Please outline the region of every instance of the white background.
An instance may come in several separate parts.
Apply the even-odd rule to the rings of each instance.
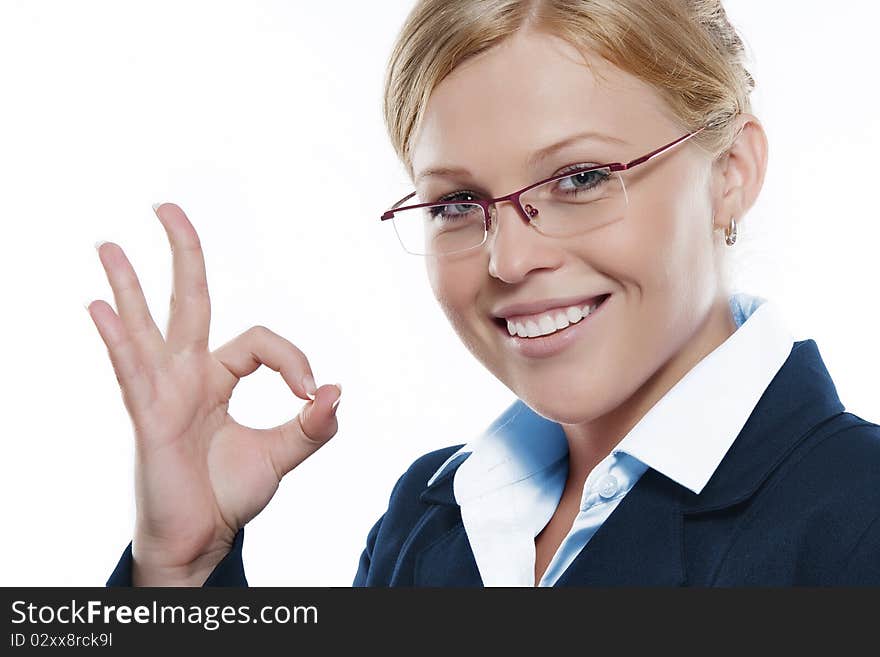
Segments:
[[[308,354],[319,384],[342,382],[339,435],[284,480],[276,497],[245,531],[245,566],[251,585],[350,585],[369,528],[385,509],[392,484],[413,460],[425,451],[470,440],[514,400],[512,394],[477,363],[460,342],[431,294],[422,259],[403,253],[381,211],[409,190],[381,123],[383,68],[411,0],[372,2],[129,2],[1,1],[0,6],[0,188],[3,216],[3,417],[0,486],[4,523],[0,577],[1,585],[103,585],[132,534],[134,513],[132,429],[102,340],[82,304],[113,296],[92,245],[99,238],[122,244],[140,277],[157,324],[165,331],[172,262],[165,234],[150,208],[154,201],[176,201],[189,215],[204,242],[212,300],[212,350],[254,324],[263,324],[294,342]],[[871,2],[727,1],[728,12],[750,47],[756,112],[769,134],[771,153],[764,191],[739,232],[737,288],[779,302],[797,339],[815,338],[847,409],[872,421],[880,420],[877,288],[878,168],[880,153],[876,59],[877,6]],[[292,418],[304,404],[287,389],[280,375],[263,367],[237,387],[230,413],[243,423],[265,428]]]

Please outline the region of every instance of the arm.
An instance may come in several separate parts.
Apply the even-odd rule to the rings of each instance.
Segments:
[[[409,469],[404,474],[400,476],[395,484],[389,497],[388,509],[382,515],[374,524],[368,533],[366,541],[366,546],[360,557],[357,571],[352,584],[353,587],[359,587],[374,586],[375,584],[369,576],[377,539],[379,533],[381,529],[383,521],[388,515],[397,493]]]
[[[352,587],[372,586],[389,586],[393,576],[393,571],[405,538],[427,508],[425,504],[414,502],[424,488],[432,473],[464,444],[459,444],[436,450],[417,458],[398,479],[391,492],[386,510],[368,532],[365,548],[361,554]]]
[[[367,582],[374,547],[378,533],[385,515],[384,513],[370,530],[367,537],[366,546],[361,555],[355,577],[352,586],[355,587],[364,587],[368,585]]]

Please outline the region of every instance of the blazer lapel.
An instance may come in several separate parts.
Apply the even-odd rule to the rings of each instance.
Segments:
[[[683,487],[654,470],[648,469],[620,502],[557,581],[554,586],[679,586],[685,583],[685,574],[680,500]]]
[[[483,584],[461,517],[460,508],[455,500],[453,488],[454,473],[469,455],[463,454],[455,458],[448,469],[420,494],[420,502],[431,504],[418,533],[434,537],[427,544],[418,545],[413,567],[413,586],[478,587]]]
[[[463,525],[459,519],[458,523],[421,551],[416,558],[413,577],[413,586],[462,587],[482,587],[483,583]]]

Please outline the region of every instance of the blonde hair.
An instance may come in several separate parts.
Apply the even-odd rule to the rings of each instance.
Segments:
[[[732,120],[739,112],[751,112],[750,97],[755,82],[745,67],[744,44],[730,23],[720,0],[418,0],[400,31],[388,63],[384,88],[384,118],[394,149],[411,176],[411,142],[419,127],[430,95],[437,85],[462,62],[488,49],[525,27],[559,36],[584,52],[587,48],[653,87],[687,131],[709,126],[692,140],[716,157],[728,149],[736,137]]]

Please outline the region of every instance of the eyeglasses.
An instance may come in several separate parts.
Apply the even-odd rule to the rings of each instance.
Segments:
[[[492,199],[479,199],[469,192],[456,192],[435,202],[426,202],[409,205],[401,205],[416,196],[416,191],[399,200],[381,216],[380,221],[391,220],[401,245],[409,254],[426,256],[449,255],[477,248],[484,244],[497,216],[495,204],[501,201],[510,201],[518,210],[521,218],[541,234],[552,237],[572,237],[622,219],[626,212],[628,198],[621,172],[630,170],[668,151],[704,130],[705,126],[628,163],[613,163],[598,165],[577,165],[565,172],[537,182],[510,194]]]

